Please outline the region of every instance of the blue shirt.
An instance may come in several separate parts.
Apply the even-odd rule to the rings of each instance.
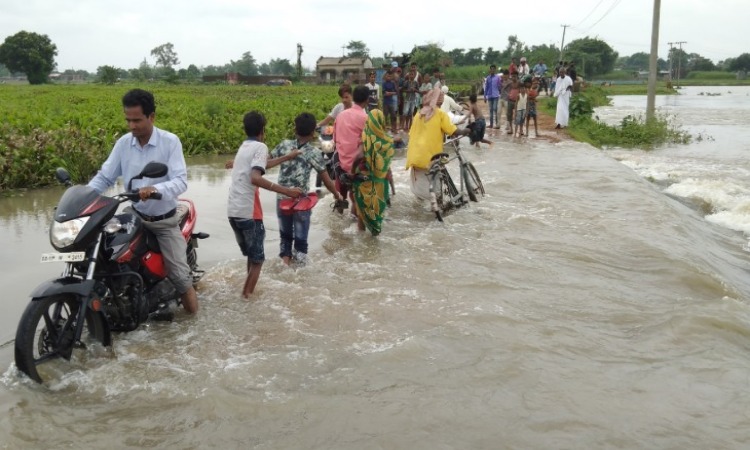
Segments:
[[[496,74],[487,76],[485,82],[484,95],[485,99],[488,98],[492,99],[500,97],[500,92],[502,85],[502,79]]]
[[[139,174],[148,162],[155,161],[167,164],[168,172],[165,177],[157,178],[145,178],[133,181],[132,188],[137,189],[142,187],[153,186],[163,195],[161,200],[150,200],[137,202],[132,205],[138,212],[151,216],[163,215],[177,206],[178,196],[187,190],[187,171],[181,143],[177,136],[169,132],[153,127],[153,132],[147,144],[141,147],[137,139],[130,132],[123,136],[116,142],[111,153],[95,177],[89,182],[88,186],[101,193],[115,184],[118,177],[122,177],[123,183],[126,190],[129,181],[135,176]]]
[[[397,104],[398,101],[396,84],[392,81],[385,81],[382,86],[383,95],[384,103],[391,104],[389,105]],[[388,92],[394,92],[393,96],[386,96],[385,93]]]
[[[547,67],[546,64],[536,64],[533,69],[534,74],[538,75],[539,76],[543,76],[546,71],[547,71]]]

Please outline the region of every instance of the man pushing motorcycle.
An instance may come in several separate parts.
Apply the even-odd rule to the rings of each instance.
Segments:
[[[187,244],[181,233],[176,212],[178,196],[187,190],[187,170],[180,139],[174,134],[154,126],[155,112],[155,102],[152,93],[138,88],[127,92],[122,99],[125,118],[130,132],[118,139],[110,154],[95,177],[87,185],[101,193],[114,184],[117,178],[121,176],[125,184],[136,176],[148,162],[157,161],[167,165],[168,173],[164,177],[146,180],[133,180],[133,187],[138,189],[141,201],[130,207],[142,220],[144,226],[156,236],[167,270],[169,278],[181,296],[182,304],[186,312],[193,314],[198,311],[198,301],[186,255]],[[151,198],[155,194],[160,194],[160,199]]]

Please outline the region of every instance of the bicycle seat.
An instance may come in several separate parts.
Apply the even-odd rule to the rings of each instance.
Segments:
[[[431,161],[433,161],[444,158],[449,158],[450,156],[449,154],[445,153],[438,153],[431,158]]]

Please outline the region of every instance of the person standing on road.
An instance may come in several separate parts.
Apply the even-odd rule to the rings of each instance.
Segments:
[[[490,73],[486,78],[484,84],[484,99],[485,103],[489,102],[490,128],[499,128],[498,107],[498,102],[500,97],[500,93],[502,89],[502,78],[495,73],[497,69],[495,64],[490,65]]]
[[[572,89],[573,83],[570,77],[566,73],[565,69],[561,68],[555,83],[554,97],[557,97],[556,122],[556,129],[565,128],[568,126],[569,118],[569,110],[570,100],[572,93]]]
[[[368,104],[367,107],[368,111],[374,109],[378,109],[380,100],[380,86],[376,82],[376,76],[375,72],[370,72],[369,77],[369,82],[365,85],[369,90]]]
[[[180,139],[174,134],[154,126],[156,106],[153,93],[140,89],[134,89],[127,92],[122,99],[124,114],[130,132],[118,139],[109,156],[88,186],[100,193],[113,185],[120,176],[126,185],[151,161],[163,162],[169,168],[166,176],[157,179],[133,180],[133,187],[138,190],[141,201],[127,207],[125,211],[132,211],[141,218],[144,226],[156,236],[170,280],[181,297],[183,307],[188,314],[196,313],[199,307],[191,271],[187,259],[187,244],[181,232],[176,211],[179,195],[187,191],[187,170]],[[158,200],[149,198],[157,192],[163,197]]]

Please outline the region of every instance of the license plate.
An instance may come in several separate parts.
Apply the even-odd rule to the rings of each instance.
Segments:
[[[41,255],[41,261],[39,261],[43,263],[54,262],[79,262],[85,260],[85,252],[73,252],[69,253],[45,253]]]

